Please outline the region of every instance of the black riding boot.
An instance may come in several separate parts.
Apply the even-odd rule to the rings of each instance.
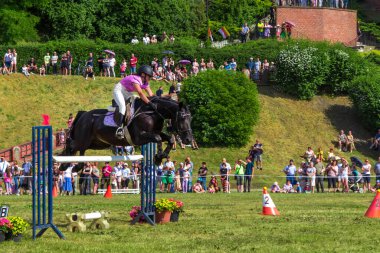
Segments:
[[[124,120],[124,115],[120,113],[119,114],[119,118],[117,122],[116,123],[118,127],[116,131],[116,137],[119,139],[123,139],[124,137],[124,131],[123,127],[125,126],[123,126]]]

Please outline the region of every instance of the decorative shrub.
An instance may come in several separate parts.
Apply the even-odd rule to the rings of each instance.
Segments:
[[[177,208],[176,203],[175,201],[169,199],[163,198],[162,199],[156,200],[155,207],[157,212],[160,213],[165,211],[169,211],[172,212]]]
[[[241,72],[223,71],[210,71],[202,72],[185,80],[183,90],[180,95],[180,99],[189,105],[192,113],[192,128],[197,142],[210,146],[239,146],[244,145],[248,142],[253,130],[254,124],[258,121],[259,113],[259,107],[258,92],[255,84],[249,80]]]
[[[10,216],[9,219],[12,225],[12,232],[13,236],[16,236],[20,234],[23,234],[29,226],[29,225],[23,218],[15,216]]]
[[[358,111],[358,113],[361,118],[363,123],[369,128],[374,131],[379,128],[380,124],[380,80],[379,67],[377,70],[373,70],[376,74],[361,76],[355,79],[353,82],[352,88],[350,93],[350,97]]]
[[[7,233],[11,231],[12,231],[12,224],[9,219],[5,218],[0,218],[0,231],[5,232],[3,233]]]
[[[286,48],[279,53],[277,61],[277,68],[276,79],[284,91],[301,99],[310,99],[317,93],[318,89],[324,82],[326,74],[328,71],[328,55],[325,53],[319,54],[318,49],[313,47],[301,48],[297,45]]]

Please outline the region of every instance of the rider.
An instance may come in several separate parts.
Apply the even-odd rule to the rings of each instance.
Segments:
[[[153,96],[153,93],[149,86],[149,80],[153,75],[153,71],[150,66],[144,65],[139,68],[136,75],[131,75],[127,76],[115,85],[113,92],[113,97],[119,107],[119,118],[117,123],[118,127],[116,131],[116,136],[120,139],[124,137],[124,133],[123,126],[124,118],[126,111],[126,106],[125,101],[132,96],[134,91],[138,93],[142,101],[151,106],[155,110],[157,109],[155,104],[151,103],[147,97],[142,90],[145,90],[149,97]]]

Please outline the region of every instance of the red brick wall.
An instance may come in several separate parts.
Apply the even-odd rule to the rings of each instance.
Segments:
[[[286,21],[290,21],[296,25],[292,30],[292,36],[296,38],[305,38],[320,41],[327,40],[333,42],[341,42],[348,46],[355,46],[357,39],[357,12],[354,10],[327,8],[319,8],[287,7],[277,7],[277,24],[281,24]]]

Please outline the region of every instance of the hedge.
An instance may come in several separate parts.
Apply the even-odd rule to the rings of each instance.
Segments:
[[[258,120],[259,114],[259,104],[257,86],[247,78],[242,73],[222,70],[211,71],[201,72],[196,76],[191,77],[185,80],[183,89],[180,95],[181,100],[190,106],[193,115],[192,126],[197,142],[207,146],[241,146],[247,144],[252,133],[253,127]]]

